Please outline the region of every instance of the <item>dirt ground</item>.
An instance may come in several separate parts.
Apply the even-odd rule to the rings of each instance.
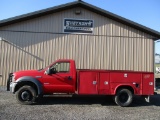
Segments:
[[[126,120],[131,119],[129,120],[150,119],[156,119],[160,119],[160,95],[155,95],[151,97],[151,101],[150,103],[146,103],[141,97],[134,97],[134,99],[133,104],[129,107],[122,107],[118,106],[113,102],[111,97],[102,96],[100,97],[94,96],[90,97],[86,96],[82,97],[44,97],[38,104],[32,105],[22,105],[18,104],[13,94],[4,90],[5,89],[0,89],[0,120],[11,120],[9,119],[18,120],[57,120],[55,119],[64,120],[80,120],[84,119],[91,120],[98,120],[96,119],[102,120],[106,119],[108,120],[112,119],[113,120]]]

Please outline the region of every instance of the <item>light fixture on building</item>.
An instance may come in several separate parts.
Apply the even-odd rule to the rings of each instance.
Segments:
[[[82,14],[81,13],[81,10],[75,10],[75,14],[78,15]]]

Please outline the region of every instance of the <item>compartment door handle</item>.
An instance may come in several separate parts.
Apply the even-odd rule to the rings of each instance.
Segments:
[[[97,81],[93,81],[93,85],[96,85],[97,83]]]

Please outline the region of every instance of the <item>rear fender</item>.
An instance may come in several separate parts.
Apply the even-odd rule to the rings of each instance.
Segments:
[[[123,85],[120,85],[116,86],[113,92],[111,93],[114,95],[115,95],[117,91],[121,88],[124,88],[131,89],[134,95],[135,91],[135,90],[133,86],[126,84]]]

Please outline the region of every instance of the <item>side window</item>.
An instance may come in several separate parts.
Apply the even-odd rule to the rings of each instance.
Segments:
[[[51,69],[55,69],[56,71],[57,72],[62,73],[66,73],[70,71],[70,63],[68,62],[59,62],[61,63],[57,63],[52,66]]]

